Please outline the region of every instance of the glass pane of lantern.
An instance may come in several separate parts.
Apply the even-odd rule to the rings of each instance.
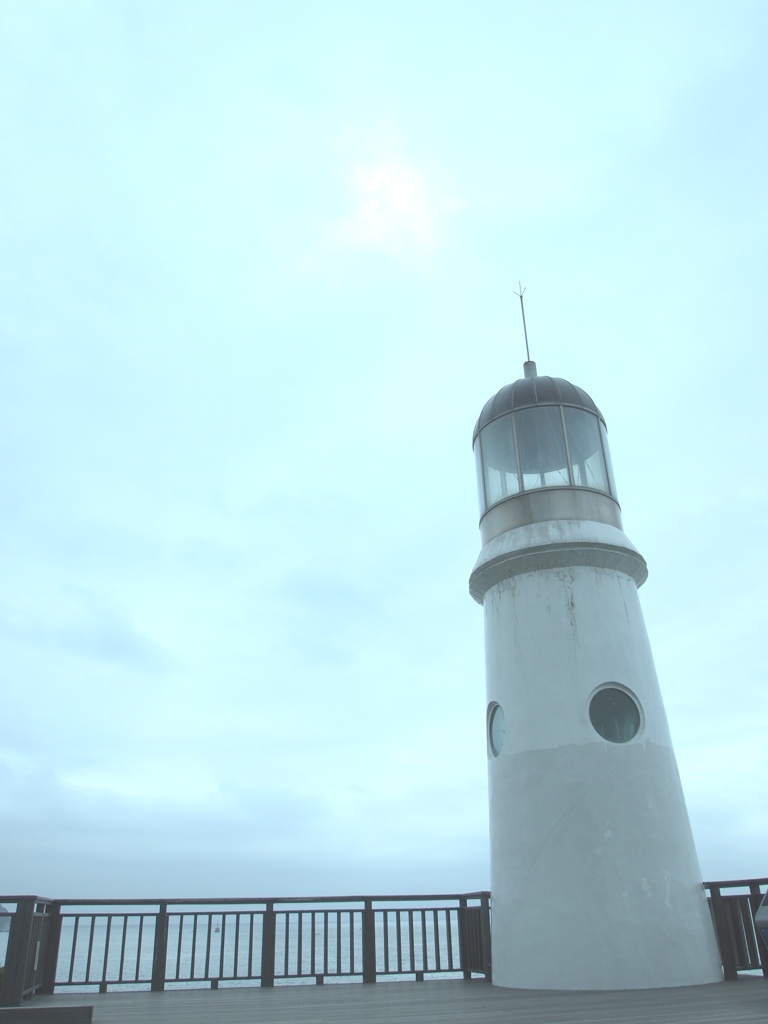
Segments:
[[[574,486],[593,488],[608,492],[609,488],[608,479],[599,430],[599,419],[588,411],[565,406],[564,413]]]
[[[606,428],[602,422],[599,423],[600,432],[603,443],[604,457],[605,455],[607,472],[610,488],[610,492],[614,498],[618,500],[610,453],[608,444]]]
[[[509,414],[492,421],[480,432],[480,441],[484,471],[486,508],[503,499],[519,492],[519,487],[516,456],[514,446],[511,415]]]
[[[478,498],[480,514],[482,516],[486,508],[483,481],[483,475],[480,438],[478,436],[475,441],[474,448],[476,471],[476,476],[478,492]]]
[[[559,406],[538,406],[515,413],[515,426],[523,476],[523,488],[527,490],[544,487],[569,485],[561,412]]]

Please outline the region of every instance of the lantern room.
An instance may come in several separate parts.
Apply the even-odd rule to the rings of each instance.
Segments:
[[[485,404],[474,430],[473,441],[476,463],[481,525],[487,513],[500,504],[516,500],[520,508],[514,511],[506,527],[551,518],[592,518],[620,525],[616,491],[607,440],[605,420],[596,405],[585,391],[563,379],[537,375],[534,362],[526,362],[524,378],[504,387]],[[538,492],[564,489],[586,491],[609,499],[610,505],[601,500],[575,500],[577,495],[558,501],[553,494],[547,499],[519,501]],[[509,513],[501,519],[509,520]]]

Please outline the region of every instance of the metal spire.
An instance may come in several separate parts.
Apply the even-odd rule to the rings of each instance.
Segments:
[[[521,282],[519,282],[520,291],[515,293],[520,299],[523,324],[526,349],[527,361],[530,362],[530,357],[525,317],[523,296],[526,289],[522,287]]]

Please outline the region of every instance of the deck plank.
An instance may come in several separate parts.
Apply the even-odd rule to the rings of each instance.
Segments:
[[[768,979],[745,977],[736,982],[686,988],[613,992],[545,992],[496,988],[482,981],[451,981],[380,983],[373,985],[282,986],[271,989],[247,988],[128,993],[122,992],[99,995],[67,994],[35,998],[35,1005],[94,1004],[93,1024],[297,1024],[475,1024],[478,1020],[486,1024],[754,1024],[764,1024],[768,1018]]]

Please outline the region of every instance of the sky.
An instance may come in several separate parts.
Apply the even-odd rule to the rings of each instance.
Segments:
[[[312,2],[4,0],[0,23],[0,892],[63,897],[165,897],[467,892],[489,887],[483,616],[467,589],[480,544],[471,430],[486,399],[521,374],[525,351],[516,290],[524,285],[529,342],[540,373],[566,378],[590,393],[606,418],[625,531],[650,566],[641,598],[705,880],[768,876],[765,612],[768,410],[765,398],[768,205],[768,8],[761,2],[492,2]]]

